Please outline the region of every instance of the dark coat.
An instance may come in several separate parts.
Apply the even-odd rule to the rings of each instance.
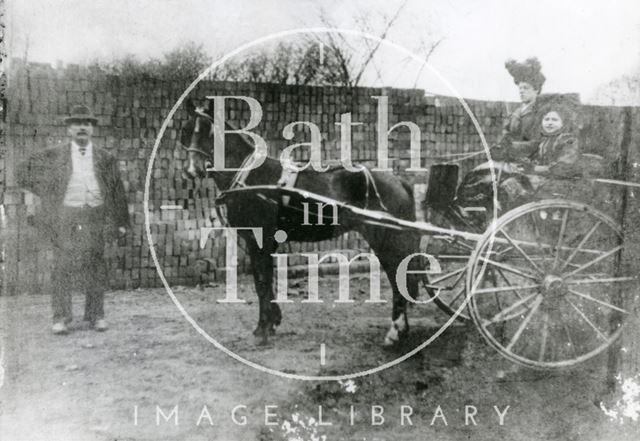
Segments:
[[[71,143],[51,148],[35,153],[17,167],[17,180],[19,186],[30,191],[41,198],[41,208],[34,218],[35,224],[46,232],[55,234],[55,227],[60,224],[64,199],[72,171]],[[93,159],[94,169],[104,202],[105,226],[113,227],[110,233],[114,234],[118,227],[129,228],[129,216],[125,191],[120,175],[116,159],[107,152],[93,146]]]
[[[509,115],[503,124],[503,139],[513,142],[532,141],[538,138],[540,121],[537,109],[537,102],[525,107],[522,105]]]
[[[549,175],[558,178],[568,178],[582,176],[583,172],[580,163],[580,151],[578,141],[571,133],[565,132],[552,135],[543,135],[537,151],[530,158],[534,164],[549,166]]]
[[[523,158],[528,156],[537,148],[540,129],[540,118],[538,114],[538,103],[536,102],[528,106],[520,106],[506,118],[503,124],[503,130],[501,138],[491,151],[492,159],[500,161],[517,162]]]

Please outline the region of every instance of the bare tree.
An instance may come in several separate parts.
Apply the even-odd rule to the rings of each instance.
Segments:
[[[367,76],[375,75],[378,81],[383,82],[383,71],[376,56],[382,46],[381,42],[361,38],[356,45],[341,32],[321,34],[308,34],[293,42],[282,42],[270,48],[265,48],[228,61],[210,72],[208,77],[212,80],[303,85],[355,87],[361,85]],[[155,78],[167,80],[195,78],[211,64],[212,60],[200,44],[189,43],[166,53],[162,57],[142,60],[130,54],[110,62],[98,62],[100,67],[126,78]],[[381,14],[365,11],[354,17],[354,26],[361,31],[385,39],[396,25],[408,1],[404,0],[391,14]],[[441,40],[429,42],[422,40],[418,52],[427,60],[437,48]],[[318,11],[320,21],[325,27],[338,28],[324,9]],[[404,62],[410,62],[408,57]]]
[[[210,75],[212,79],[236,81],[267,82],[282,84],[309,85],[334,85],[348,87],[355,87],[361,85],[367,73],[373,72],[381,83],[383,75],[376,56],[380,50],[383,42],[362,39],[363,43],[356,48],[344,34],[343,33],[312,34],[305,36],[295,43],[281,43],[273,49],[253,53],[240,60],[227,62]],[[404,0],[391,14],[376,15],[366,10],[354,17],[354,25],[359,30],[378,37],[381,41],[386,38],[397,23],[408,1]],[[427,61],[443,40],[428,41],[422,40],[417,52]],[[327,28],[338,28],[324,9],[320,8],[318,13],[320,22]],[[423,65],[418,73],[418,78],[424,68]],[[411,60],[406,58],[405,63]]]
[[[381,47],[382,41],[387,38],[401,16],[409,0],[404,0],[392,14],[381,14],[377,17],[371,11],[363,11],[358,15],[354,17],[354,24],[358,30],[378,37],[380,41],[364,39],[365,51],[356,51],[343,34],[330,34],[328,38],[331,51],[335,53],[336,58],[340,61],[340,71],[342,84],[354,87],[360,85],[366,72],[372,68],[378,80],[382,81],[382,71],[375,58]],[[417,52],[426,62],[442,41],[440,37],[434,41],[421,40]],[[323,25],[330,28],[337,27],[324,9],[320,9],[319,16]],[[418,74],[416,81],[423,69],[423,65]],[[407,62],[411,59],[407,58],[403,61]]]
[[[126,79],[142,79],[149,78],[167,80],[178,80],[192,79],[196,77],[211,64],[212,60],[201,45],[190,42],[182,46],[165,53],[161,58],[151,58],[143,60],[131,54],[110,61],[96,60],[92,64],[105,71],[116,74]]]
[[[597,88],[593,95],[588,101],[600,105],[636,106],[640,105],[640,67],[633,72],[622,76],[606,83]]]
[[[211,73],[210,78],[217,80],[260,82],[268,82],[280,84],[307,85],[351,85],[343,79],[342,73],[342,62],[339,57],[339,53],[325,51],[317,42],[307,39],[293,43],[281,43],[271,50],[264,50],[250,54],[239,60],[229,61]]]

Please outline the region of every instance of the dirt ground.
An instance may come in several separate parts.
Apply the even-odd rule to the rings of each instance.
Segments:
[[[75,295],[73,333],[63,337],[51,335],[49,296],[0,297],[0,334],[3,350],[4,383],[0,391],[0,441],[181,440],[482,440],[636,440],[640,432],[640,422],[614,423],[593,403],[601,397],[615,401],[616,395],[602,396],[605,358],[601,356],[564,372],[541,372],[515,366],[486,345],[471,325],[454,324],[424,350],[395,367],[349,381],[301,381],[269,375],[229,357],[203,338],[181,314],[163,289],[109,292],[106,307],[110,330],[98,334],[81,324],[82,297]],[[222,296],[222,287],[175,288],[176,295],[193,320],[228,349],[252,362],[293,375],[340,375],[373,368],[407,353],[434,333],[449,318],[433,305],[418,305],[411,310],[411,338],[399,348],[387,351],[380,346],[389,325],[390,305],[365,304],[368,280],[356,277],[352,283],[355,304],[336,304],[328,298],[321,304],[301,304],[302,280],[289,291],[294,302],[283,306],[284,321],[267,346],[259,346],[251,334],[257,320],[257,305],[249,281],[242,281],[239,296],[249,303],[226,305],[214,302]],[[335,283],[322,279],[319,293],[335,293]],[[508,406],[501,426],[495,406],[501,413]],[[324,366],[319,352],[323,343],[326,351]]]

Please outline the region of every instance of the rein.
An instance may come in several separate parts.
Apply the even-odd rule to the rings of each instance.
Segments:
[[[221,189],[220,199],[224,197],[224,193],[230,190],[246,187],[245,183],[252,169],[247,169],[247,166],[255,160],[257,151],[253,149],[251,154],[245,157],[240,166],[231,178],[212,167],[210,168],[205,168],[206,172],[210,172],[213,174],[217,174],[229,182],[229,186],[225,189]],[[382,199],[370,170],[361,165],[361,171],[365,178],[365,186],[366,190],[365,199],[365,208],[368,207],[370,198],[369,189],[372,188],[377,200],[384,211],[388,211]],[[181,144],[182,148],[190,153],[195,153],[202,156],[213,164],[214,160],[213,154],[207,151],[192,147],[187,147]],[[200,117],[204,118],[210,122],[212,132],[214,122],[213,118],[201,109],[196,109],[195,113]],[[194,127],[194,133],[199,133],[199,129],[197,132]]]

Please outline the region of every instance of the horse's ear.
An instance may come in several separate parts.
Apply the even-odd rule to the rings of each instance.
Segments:
[[[185,101],[185,107],[188,115],[191,116],[195,115],[196,107],[192,99],[191,98],[187,98]]]

